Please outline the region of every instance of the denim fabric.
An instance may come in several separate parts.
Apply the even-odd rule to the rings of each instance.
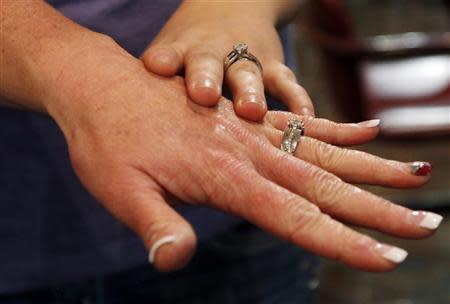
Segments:
[[[125,272],[92,280],[45,289],[23,294],[16,294],[0,298],[0,303],[5,304],[148,304],[156,303],[179,304],[233,304],[237,303],[254,304],[299,304],[312,302],[313,290],[316,286],[317,259],[292,245],[281,241],[247,224],[245,224],[236,229],[200,245],[197,253],[189,266],[179,272],[167,274],[156,273],[148,264]]]

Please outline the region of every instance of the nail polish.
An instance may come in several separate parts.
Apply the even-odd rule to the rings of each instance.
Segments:
[[[406,258],[408,254],[408,252],[398,247],[392,246],[385,244],[377,243],[376,248],[384,258],[394,263],[398,264],[403,262]]]
[[[380,119],[372,119],[374,120],[369,120],[358,123],[358,125],[363,127],[370,128],[378,127],[380,124]]]
[[[431,230],[434,230],[438,228],[443,218],[441,215],[430,212],[422,211],[414,211],[413,210],[412,215],[417,218],[419,222],[418,225],[423,228]]]
[[[432,170],[432,166],[431,164],[427,162],[423,162],[417,161],[418,162],[413,162],[411,165],[411,173],[417,176],[426,176],[430,174]]]
[[[154,243],[150,250],[149,255],[149,260],[150,264],[153,264],[154,263],[156,254],[158,249],[164,245],[174,242],[176,239],[177,238],[173,235],[169,235],[160,239]]]

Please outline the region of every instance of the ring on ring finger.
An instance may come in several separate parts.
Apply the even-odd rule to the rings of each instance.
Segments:
[[[282,151],[290,153],[292,155],[294,155],[301,138],[304,134],[304,125],[303,121],[295,119],[289,119],[288,123],[288,127],[284,130],[281,145],[281,149]]]
[[[257,57],[248,51],[248,45],[244,43],[238,43],[233,46],[233,50],[229,53],[225,59],[224,64],[224,71],[226,72],[230,67],[232,65],[237,62],[241,60],[247,60],[253,62],[257,66],[261,73],[263,69],[261,64]]]

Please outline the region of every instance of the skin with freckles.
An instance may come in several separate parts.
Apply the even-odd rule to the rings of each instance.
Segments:
[[[286,104],[293,113],[308,115],[314,115],[313,105],[305,90],[299,85],[293,72],[284,64],[283,49],[275,26],[298,8],[299,1],[283,0],[269,0],[264,2],[248,1],[185,1],[167,23],[159,34],[141,57],[149,71],[164,76],[171,77],[184,69],[187,91],[191,99],[198,104],[209,106],[216,105],[221,96],[223,84],[229,87],[233,95],[234,107],[237,115],[252,121],[261,121],[266,111],[265,90],[270,94]],[[260,60],[263,67],[262,74],[254,62],[243,60],[233,64],[224,72],[224,59],[236,43],[247,43],[250,52]]]
[[[41,25],[28,28],[10,22],[11,18],[2,19],[5,62],[1,65],[1,72],[10,72],[8,78],[2,78],[1,97],[22,108],[39,111],[53,118],[65,136],[74,170],[84,185],[112,215],[135,231],[142,239],[150,253],[151,261],[159,271],[177,270],[187,263],[195,252],[196,236],[190,224],[172,208],[174,203],[207,206],[242,217],[277,236],[324,257],[338,260],[350,266],[369,271],[390,271],[407,255],[403,252],[355,231],[342,223],[347,222],[407,238],[429,237],[440,219],[430,212],[414,212],[353,186],[349,182],[399,187],[416,187],[425,183],[429,177],[414,175],[409,164],[379,158],[369,154],[336,147],[367,142],[377,136],[378,128],[372,124],[338,124],[327,120],[308,117],[296,117],[305,121],[305,134],[294,156],[279,150],[281,133],[293,113],[269,112],[261,123],[250,122],[237,116],[231,101],[221,97],[216,107],[200,106],[189,97],[183,77],[167,78],[148,72],[141,61],[133,57],[107,37],[83,30],[49,8],[35,3],[25,5],[18,2],[7,2],[4,9],[22,5],[19,17],[34,9],[26,20]],[[39,33],[49,41],[34,50],[32,41]],[[58,38],[50,29],[63,30],[67,27],[71,30]],[[15,38],[29,35],[29,44]],[[48,29],[42,24],[41,19],[51,23]],[[14,11],[7,11],[6,17],[14,15]],[[24,74],[29,81],[21,83]],[[357,167],[368,168],[361,172]],[[11,62],[24,63],[7,65]]]

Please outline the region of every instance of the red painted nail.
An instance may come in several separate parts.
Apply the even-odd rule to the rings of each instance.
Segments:
[[[411,168],[412,166],[412,172],[414,175],[421,176],[426,176],[430,174],[432,170],[432,166],[430,163],[426,162],[413,162]]]

